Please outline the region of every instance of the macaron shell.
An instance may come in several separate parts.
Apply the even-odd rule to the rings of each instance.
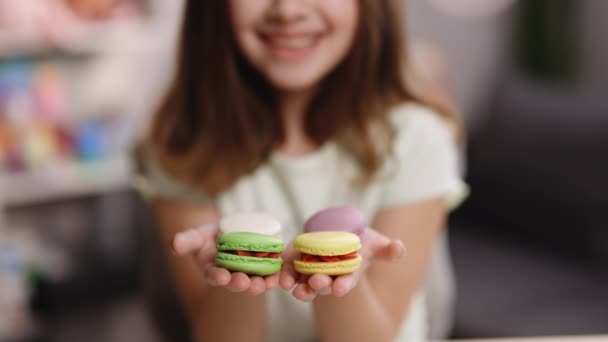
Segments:
[[[308,275],[314,274],[337,275],[349,274],[360,268],[362,260],[362,256],[358,256],[357,258],[333,262],[307,262],[300,260],[294,260],[294,268],[298,273]]]
[[[240,250],[249,251],[272,252],[282,252],[284,249],[284,244],[282,240],[276,237],[262,234],[247,232],[236,232],[234,233],[228,233],[220,234],[217,243],[217,248],[219,251],[226,250]]]
[[[280,271],[282,264],[282,258],[261,258],[245,256],[241,256],[220,252],[216,253],[216,265],[227,269],[231,271],[247,273],[253,275],[265,276],[274,274]]]
[[[268,235],[280,236],[281,232],[281,225],[279,221],[270,215],[262,212],[244,212],[223,217],[219,223],[219,227],[220,231],[225,233],[234,232],[251,232]]]
[[[359,250],[361,247],[361,243],[359,237],[353,233],[341,232],[335,232],[321,232],[305,233],[300,235],[294,239],[293,244],[294,248],[299,252],[313,255],[326,256],[344,255]]]
[[[316,213],[307,220],[304,225],[304,232],[333,231],[339,231],[350,232],[358,235],[361,237],[367,225],[363,212],[357,208],[352,206],[340,206],[327,208]]]

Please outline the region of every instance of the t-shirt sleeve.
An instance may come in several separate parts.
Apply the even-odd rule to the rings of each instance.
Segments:
[[[458,148],[454,138],[452,126],[444,119],[429,109],[417,106],[406,106],[394,112],[391,118],[396,131],[393,163],[383,198],[383,207],[388,207],[412,203],[418,201],[440,197],[444,197],[450,209],[457,207],[466,197],[468,193],[468,189],[461,176]]]
[[[176,180],[169,176],[163,169],[151,151],[139,151],[136,157],[138,166],[138,170],[135,185],[136,189],[146,200],[159,199],[164,199],[190,203],[197,204],[210,205],[214,202],[212,197],[201,191]]]

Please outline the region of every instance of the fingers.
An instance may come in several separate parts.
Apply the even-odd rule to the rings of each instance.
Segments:
[[[215,245],[217,230],[215,224],[208,224],[195,228],[186,230],[175,235],[172,242],[171,246],[175,254],[182,256],[188,255],[198,251],[198,250]]]
[[[402,241],[398,240],[393,240],[379,232],[368,228],[366,230],[367,238],[362,249],[361,248],[360,254],[365,258],[371,261],[371,260],[378,259],[386,261],[393,261],[399,259],[405,254],[405,248]]]
[[[326,275],[316,274],[311,276],[308,280],[297,285],[293,292],[295,298],[305,301],[312,301],[318,295],[332,295],[336,297],[342,297],[349,293],[353,289],[356,284],[356,274],[350,274],[339,276],[334,279]]]
[[[264,278],[266,287],[266,290],[271,290],[275,288],[279,285],[279,274],[273,274],[275,275],[268,276]]]
[[[172,246],[174,253],[180,256],[192,255],[201,269],[205,278],[210,286],[223,287],[232,292],[246,292],[252,295],[258,295],[272,289],[276,288],[279,284],[280,274],[275,274],[267,277],[255,276],[250,276],[241,272],[231,272],[224,268],[217,267],[215,263],[216,247],[216,242],[218,231],[216,224],[209,224],[184,231],[176,234],[172,242]],[[294,284],[297,275],[293,269],[292,262],[285,263],[291,268],[288,272],[293,279]]]
[[[359,253],[365,258],[371,259],[375,256],[378,251],[388,245],[391,241],[389,238],[373,229],[367,228],[366,231],[366,239]]]
[[[301,301],[308,302],[313,301],[317,294],[306,282],[303,283],[299,283],[295,288],[292,293],[294,297]]]
[[[320,295],[328,295],[332,294],[332,282],[333,282],[332,278],[326,275],[320,274],[315,274],[310,277],[307,282],[311,289],[315,291]]]
[[[250,278],[250,285],[248,290],[246,291],[250,294],[256,296],[266,291],[266,283],[264,279],[264,278],[258,276],[254,276]]]
[[[296,278],[288,272],[285,272],[281,271],[279,281],[280,287],[287,291],[291,291],[296,284]]]
[[[316,274],[309,277],[307,276],[301,278],[298,283],[292,291],[292,295],[297,299],[302,301],[309,302],[315,299],[319,295],[332,295],[332,280],[329,276],[320,274]]]
[[[172,243],[175,253],[182,256],[193,254],[204,273],[205,277],[211,286],[224,286],[229,290],[235,292],[247,292],[252,295],[258,295],[279,286],[288,291],[292,290],[292,294],[298,299],[305,301],[311,301],[318,295],[331,295],[342,297],[352,290],[357,283],[355,274],[341,276],[334,279],[325,275],[318,274],[300,279],[300,275],[295,270],[293,262],[300,254],[290,246],[286,249],[282,255],[284,262],[280,273],[268,277],[250,276],[240,272],[231,273],[225,269],[215,266],[215,244],[217,233],[217,228],[214,224],[210,224],[176,234]],[[405,248],[402,242],[397,240],[392,240],[380,233],[371,229],[366,229],[367,236],[360,254],[367,260],[371,261],[375,259],[390,261],[398,259],[405,254]]]
[[[376,258],[381,259],[387,261],[391,261],[396,260],[400,258],[405,254],[406,250],[404,246],[402,241],[398,240],[392,240],[389,244],[378,250],[375,256]]]
[[[229,282],[226,287],[229,290],[233,292],[243,292],[249,289],[251,282],[250,278],[244,273],[240,272],[236,272],[231,274],[231,278]]]
[[[256,296],[273,289],[277,287],[279,275],[277,274],[265,277],[257,276],[250,276],[244,273],[240,272],[231,273],[224,269],[221,269],[226,271],[230,277],[229,281],[225,281],[222,285],[226,286],[231,292],[246,292],[252,295]]]
[[[196,255],[194,256],[196,260],[199,265],[203,265],[203,268],[210,264],[215,265],[215,262],[216,248],[214,247],[210,248],[204,248],[200,249]]]
[[[214,265],[210,265],[204,269],[204,275],[209,285],[216,287],[225,287],[232,292],[246,292],[252,295],[256,296],[273,289],[278,286],[278,274],[265,277],[255,276],[250,276],[241,272],[236,272],[232,273],[225,269]]]
[[[333,282],[331,287],[332,291],[332,295],[338,297],[342,297],[349,293],[353,289],[356,284],[355,274],[346,274],[348,275],[343,275],[336,278]]]
[[[223,268],[217,267],[215,265],[211,265],[204,270],[204,275],[209,285],[214,286],[225,286],[229,284],[231,280],[231,275],[229,271]]]

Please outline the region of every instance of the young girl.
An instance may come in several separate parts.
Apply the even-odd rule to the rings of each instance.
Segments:
[[[147,184],[165,243],[174,253],[168,257],[180,300],[197,341],[384,341],[425,339],[424,298],[420,289],[433,246],[445,222],[446,212],[463,190],[458,174],[454,132],[456,120],[447,106],[431,96],[415,89],[407,64],[406,43],[401,25],[403,12],[396,0],[251,0],[207,1],[189,0],[186,7],[175,80],[152,124],[143,155]],[[229,272],[214,265],[216,228],[214,224],[222,215],[251,210],[269,212],[283,223],[286,242],[301,233],[303,221],[319,209],[347,203],[361,208],[371,221],[361,253],[367,262],[356,274],[331,278],[320,274],[300,280],[290,267],[294,254],[286,253],[282,274],[264,278]]]

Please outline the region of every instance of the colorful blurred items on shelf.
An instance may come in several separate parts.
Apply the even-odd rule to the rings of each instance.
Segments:
[[[29,61],[21,60],[0,62],[0,117],[13,122],[24,123],[32,114],[32,109],[31,88],[33,71],[33,64]]]
[[[8,162],[9,156],[15,147],[14,137],[12,133],[7,124],[5,124],[0,118],[0,170],[6,169]]]
[[[0,133],[0,172],[4,170],[7,164],[8,160],[8,151],[4,145],[3,140],[2,142],[1,132]]]
[[[10,145],[9,136],[5,137],[3,132],[4,130],[1,124],[0,125],[0,171],[6,170],[8,166],[9,152],[9,143]]]
[[[13,172],[16,171],[21,171],[25,169],[25,163],[20,152],[15,130],[4,120],[0,119],[0,170],[4,170]]]
[[[75,140],[74,134],[71,133],[68,129],[61,125],[58,125],[54,131],[57,147],[56,151],[60,159],[65,159],[72,158],[76,155]]]
[[[15,91],[25,91],[29,92],[31,86],[31,82],[33,71],[33,64],[31,60],[23,59],[0,61],[0,100],[5,100],[6,97],[10,96],[10,92]]]
[[[0,60],[0,145],[1,165],[3,170],[14,171],[19,171],[44,167],[50,163],[74,156],[73,140],[65,127],[69,125],[67,121],[68,105],[68,94],[65,77],[58,66],[50,62],[38,61],[27,59]]]
[[[54,122],[58,121],[60,117],[66,115],[68,108],[67,101],[68,97],[64,77],[57,65],[49,62],[41,62],[36,65],[33,82],[33,90],[36,109],[38,116],[45,121]]]
[[[25,171],[27,167],[26,163],[21,155],[17,153],[12,153],[7,155],[7,158],[5,162],[4,169],[5,170],[13,173]]]
[[[39,118],[51,122],[55,122],[68,111],[68,97],[65,76],[56,64],[44,61],[40,62],[28,59],[19,59],[15,60],[0,61],[0,114],[14,108],[15,101],[27,101],[17,108],[27,112],[21,112],[15,115]],[[10,115],[15,113],[7,113]]]
[[[24,134],[27,129],[28,122],[32,113],[31,98],[30,96],[32,68],[31,63],[24,61],[11,61],[7,62],[0,62],[0,146],[3,156],[3,169],[14,171],[20,171],[26,167],[26,163],[23,155],[21,151],[22,143],[25,139]]]
[[[98,120],[88,120],[83,122],[77,131],[76,136],[76,148],[79,159],[86,161],[95,161],[101,159],[107,155],[108,149],[108,130],[102,121]]]
[[[28,125],[24,133],[24,138],[22,142],[22,150],[28,169],[35,169],[43,167],[49,164],[53,161],[57,159],[58,153],[58,145],[54,129],[45,123],[40,121],[41,122],[33,122]]]

